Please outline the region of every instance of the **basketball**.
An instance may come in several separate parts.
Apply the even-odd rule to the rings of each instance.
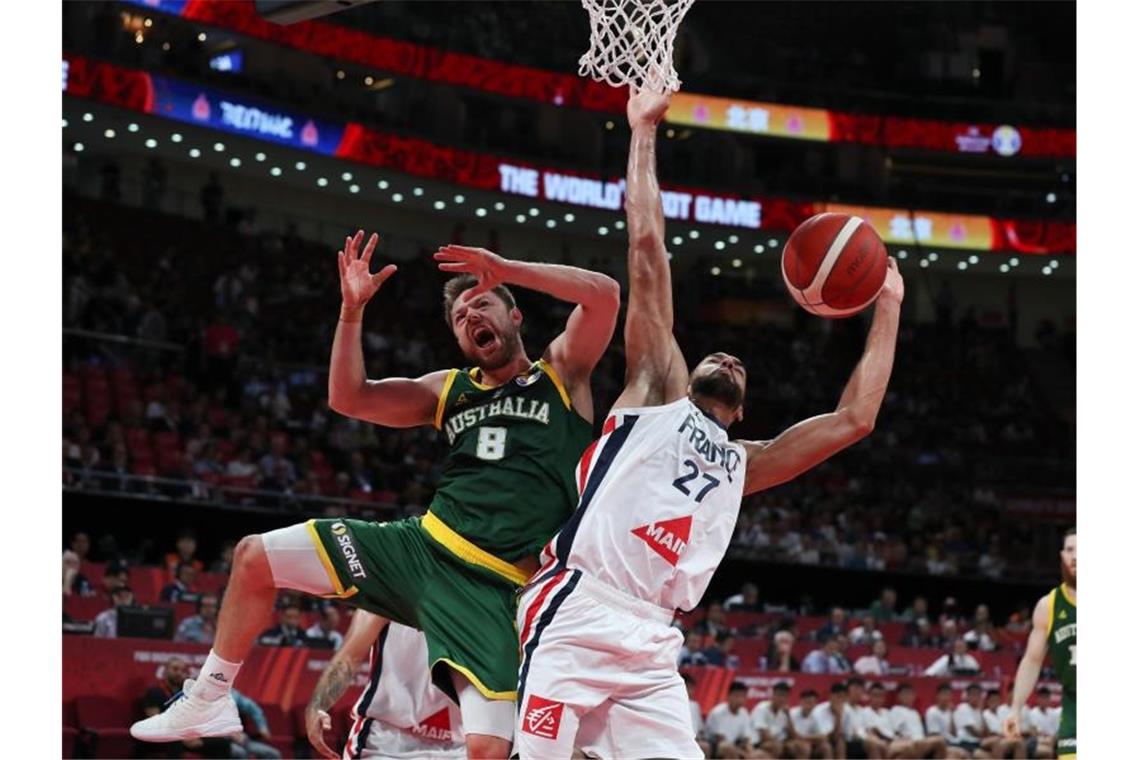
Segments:
[[[857,314],[876,299],[885,281],[888,257],[884,244],[873,228],[859,217],[836,213],[820,213],[806,220],[792,232],[783,250],[781,267],[784,280],[794,300],[807,311],[818,316],[840,318]]]

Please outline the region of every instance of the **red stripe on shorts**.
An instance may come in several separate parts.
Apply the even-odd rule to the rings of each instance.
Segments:
[[[533,623],[549,594],[564,578],[567,571],[563,570],[550,579],[542,589],[528,610],[526,616],[520,638],[520,646],[525,646],[530,635]]]

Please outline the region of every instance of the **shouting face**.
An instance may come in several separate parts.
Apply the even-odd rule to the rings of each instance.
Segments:
[[[487,292],[471,297],[466,290],[456,299],[451,311],[451,328],[465,357],[480,368],[491,371],[496,370],[510,363],[521,351],[521,341],[519,332],[522,320],[521,312],[516,308],[510,308],[495,292]]]

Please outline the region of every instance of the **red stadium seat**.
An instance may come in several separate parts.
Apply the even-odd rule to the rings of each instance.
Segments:
[[[63,597],[63,612],[76,621],[92,621],[101,612],[109,608],[111,604],[106,598],[101,595],[89,597],[83,597],[71,595]]]
[[[75,699],[76,718],[80,729],[94,738],[95,756],[99,758],[120,758],[133,755],[134,741],[130,736],[128,730],[133,718],[129,703],[104,696],[82,696]]]
[[[195,586],[198,591],[202,593],[220,593],[223,587],[228,583],[229,575],[225,573],[203,572],[198,577]]]
[[[271,703],[260,704],[269,727],[270,737],[261,739],[272,745],[281,752],[283,757],[288,758],[294,757],[295,730],[294,722],[286,712],[279,705]]]
[[[158,600],[159,594],[166,582],[166,578],[162,568],[152,567],[134,567],[129,569],[129,583],[139,604],[155,604]]]

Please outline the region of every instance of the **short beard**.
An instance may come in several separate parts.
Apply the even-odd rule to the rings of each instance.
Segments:
[[[1061,573],[1063,582],[1071,588],[1076,589],[1077,585],[1077,581],[1075,572],[1071,574],[1064,562],[1061,562]]]
[[[743,392],[728,373],[718,371],[700,377],[692,381],[691,386],[692,393],[727,405],[731,409],[736,409],[743,404]]]
[[[500,369],[513,361],[519,349],[519,334],[517,330],[513,330],[500,336],[500,348],[486,360],[481,360],[474,354],[465,353],[465,357],[484,372],[492,372]]]

